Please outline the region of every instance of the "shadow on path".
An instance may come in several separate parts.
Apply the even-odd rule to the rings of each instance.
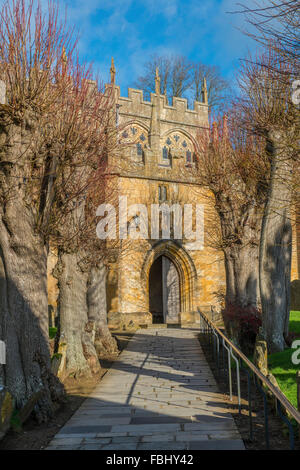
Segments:
[[[243,444],[227,406],[224,402],[205,358],[197,337],[199,331],[184,329],[153,329],[139,330],[88,399],[83,404],[50,444],[49,449],[157,450],[212,449],[244,449]]]

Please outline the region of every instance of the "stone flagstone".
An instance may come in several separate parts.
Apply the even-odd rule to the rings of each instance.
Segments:
[[[186,450],[206,449],[223,450],[229,449],[242,450],[244,445],[230,413],[221,395],[197,338],[198,330],[173,328],[160,329],[152,328],[139,330],[93,392],[49,444],[48,449],[111,450]]]

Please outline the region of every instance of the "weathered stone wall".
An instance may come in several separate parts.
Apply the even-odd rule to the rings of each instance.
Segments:
[[[224,272],[223,255],[214,248],[210,232],[212,221],[217,219],[212,206],[211,196],[205,191],[197,186],[186,183],[176,183],[165,180],[152,180],[127,177],[119,177],[119,193],[127,197],[128,207],[133,204],[145,204],[148,208],[148,214],[151,213],[150,206],[153,202],[158,204],[159,184],[166,184],[170,201],[195,202],[204,205],[204,222],[205,226],[204,249],[192,251],[186,249],[187,243],[184,239],[182,243],[176,242],[186,254],[184,256],[190,260],[185,262],[193,267],[179,265],[183,263],[174,241],[170,254],[169,249],[159,247],[169,242],[162,243],[158,240],[121,240],[120,245],[120,251],[118,262],[111,265],[109,277],[112,281],[108,282],[108,292],[114,292],[113,300],[109,302],[110,306],[109,320],[111,325],[117,326],[118,317],[117,312],[122,315],[122,322],[126,318],[126,325],[130,322],[151,323],[152,317],[149,313],[149,287],[148,282],[149,270],[155,258],[161,254],[172,256],[177,260],[185,282],[181,282],[181,310],[180,321],[185,322],[195,322],[198,316],[193,314],[198,306],[203,306],[209,309],[210,305],[217,303],[216,294],[224,291],[225,276]],[[149,236],[151,218],[149,216]],[[133,214],[127,218],[131,220]],[[118,280],[116,288],[116,277]]]
[[[158,103],[161,109],[160,120],[162,126],[162,134],[170,129],[170,123],[173,127],[177,124],[179,129],[190,131],[192,127],[198,128],[202,126],[207,127],[208,117],[208,106],[200,102],[194,102],[194,109],[188,109],[186,98],[181,98],[173,97],[172,107],[169,105],[165,96],[161,95],[159,98],[160,102]],[[120,124],[131,121],[136,122],[136,119],[144,124],[150,131],[153,107],[156,95],[151,92],[151,101],[144,101],[143,96],[143,91],[129,88],[128,91],[128,97],[121,97],[119,87],[116,87],[116,94],[118,103],[120,107]]]
[[[197,135],[208,128],[208,107],[206,103],[195,102],[194,109],[188,109],[186,100],[181,98],[173,98],[172,106],[168,104],[166,97],[151,93],[151,101],[144,101],[142,90],[129,89],[127,97],[121,97],[119,87],[115,87],[115,94],[118,107],[118,119],[120,142],[122,146],[122,156],[118,155],[115,165],[119,174],[117,186],[119,195],[127,197],[127,204],[146,204],[148,212],[145,216],[149,229],[149,240],[122,240],[118,248],[117,260],[111,264],[107,290],[109,297],[109,318],[111,324],[117,325],[118,319],[122,318],[122,324],[152,322],[152,317],[149,312],[149,273],[151,265],[158,256],[163,255],[169,258],[174,264],[179,274],[180,294],[180,312],[179,319],[182,323],[193,322],[197,320],[196,310],[198,306],[209,312],[211,304],[216,306],[225,290],[225,278],[223,254],[216,249],[219,233],[218,217],[215,212],[212,195],[198,186],[194,171],[196,163],[192,155],[197,149]],[[185,204],[204,205],[204,247],[199,250],[190,250],[188,240],[152,240],[150,232],[151,214],[150,205],[163,203],[158,199],[162,187],[166,197],[166,202],[170,205],[178,202],[181,206]],[[294,229],[293,240],[292,280],[297,280],[299,276],[299,263],[296,234]],[[128,225],[132,224],[133,216],[137,215],[143,219],[142,215],[138,210],[128,215]]]
[[[118,128],[118,150],[110,153],[108,162],[115,176],[111,180],[111,186],[107,188],[107,199],[117,210],[117,233],[119,228],[119,196],[127,196],[127,207],[136,204],[144,204],[147,208],[147,214],[142,214],[137,207],[127,217],[128,223],[126,227],[136,231],[134,218],[137,214],[141,222],[148,227],[148,238],[132,240],[128,239],[107,241],[109,270],[107,278],[107,304],[109,326],[129,328],[136,325],[152,323],[152,316],[149,310],[149,274],[152,263],[160,256],[166,256],[173,264],[178,274],[179,284],[180,313],[177,320],[183,324],[198,322],[197,306],[210,313],[211,304],[220,309],[220,300],[225,291],[225,276],[223,254],[216,249],[220,229],[212,195],[198,185],[195,172],[196,162],[193,155],[197,149],[197,135],[208,128],[208,107],[206,103],[194,102],[194,109],[188,109],[186,98],[173,98],[172,105],[168,104],[166,97],[151,93],[151,101],[144,101],[142,90],[129,89],[127,97],[120,97],[120,88],[111,84],[106,87],[112,87],[116,101],[116,120]],[[174,230],[171,234],[170,240],[159,240],[151,238],[151,204],[160,204],[165,201],[159,198],[164,195],[166,204],[193,204],[193,229],[195,229],[195,204],[203,205],[204,214],[204,245],[199,249],[191,249],[190,241],[174,239]],[[292,308],[300,308],[300,283],[299,279],[300,257],[300,219],[293,226],[292,297]],[[56,279],[50,274],[56,262],[55,253],[51,253],[48,263],[49,310],[56,313],[58,292]],[[124,207],[121,212],[124,216]]]
[[[107,289],[109,310],[108,318],[111,326],[123,325],[127,326],[134,323],[152,323],[152,316],[149,311],[149,274],[151,266],[155,259],[161,255],[165,256],[172,261],[178,273],[179,283],[180,312],[177,320],[182,323],[198,321],[197,306],[210,310],[210,304],[218,304],[217,295],[224,291],[225,277],[223,255],[215,249],[215,242],[212,238],[212,232],[218,233],[218,228],[212,230],[217,220],[211,195],[198,186],[194,170],[196,164],[194,157],[197,147],[197,134],[208,128],[208,107],[206,103],[194,102],[194,109],[188,109],[186,99],[174,98],[171,106],[167,102],[166,97],[152,93],[150,102],[143,100],[143,94],[141,90],[128,89],[128,97],[120,97],[119,87],[115,87],[120,141],[123,155],[112,156],[110,161],[113,167],[119,170],[118,184],[114,183],[120,196],[126,196],[128,206],[135,204],[146,204],[148,213],[143,216],[137,211],[127,214],[130,227],[135,214],[140,216],[149,226],[149,238],[141,240],[120,240],[117,258],[110,266]],[[190,240],[173,240],[175,233],[171,234],[171,240],[156,240],[151,237],[150,229],[151,219],[151,204],[162,204],[159,195],[163,191],[166,197],[166,203],[170,205],[175,204],[193,204],[193,230],[196,222],[195,208],[197,203],[204,207],[204,246],[200,249],[191,249]]]

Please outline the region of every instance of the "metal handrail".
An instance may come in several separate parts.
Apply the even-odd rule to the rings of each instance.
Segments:
[[[263,373],[245,356],[233,342],[229,340],[225,334],[210,320],[206,314],[198,309],[198,312],[208,325],[219,334],[232,350],[234,350],[237,356],[243,360],[252,371],[261,381],[269,389],[279,402],[283,408],[287,410],[291,416],[292,416],[300,426],[300,413],[291,403],[281,391],[273,385]]]

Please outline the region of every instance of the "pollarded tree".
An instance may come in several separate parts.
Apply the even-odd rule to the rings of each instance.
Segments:
[[[59,225],[72,210],[71,200],[81,194],[87,183],[86,178],[81,182],[78,175],[89,157],[89,147],[95,143],[95,126],[82,126],[82,116],[86,116],[86,94],[82,79],[89,79],[91,74],[76,64],[75,55],[75,43],[70,32],[58,20],[58,8],[50,2],[44,15],[39,4],[34,8],[33,1],[13,0],[2,7],[0,13],[0,77],[6,89],[5,102],[0,105],[0,217],[1,337],[7,344],[7,363],[0,371],[2,379],[15,399],[17,408],[21,407],[37,392],[43,393],[35,405],[35,413],[39,421],[46,421],[53,412],[53,402],[63,396],[63,388],[58,380],[51,372],[48,338],[47,275],[47,258],[49,239],[57,236]],[[107,111],[96,104],[92,118],[100,122]],[[70,182],[77,179],[76,190],[68,195],[66,188],[72,188]],[[66,123],[62,118],[63,114],[68,117]],[[103,131],[98,125],[98,135]]]
[[[59,340],[60,350],[63,355],[63,367],[61,371],[62,377],[97,374],[100,370],[100,364],[98,358],[107,355],[117,354],[117,346],[115,341],[112,337],[107,325],[106,286],[106,269],[105,262],[108,252],[105,240],[99,240],[96,236],[96,216],[97,208],[104,200],[112,202],[112,194],[106,182],[110,175],[105,171],[106,138],[105,134],[102,143],[98,140],[98,144],[94,147],[98,151],[102,144],[103,160],[98,162],[92,175],[87,169],[92,160],[88,160],[83,172],[78,174],[79,182],[86,178],[90,178],[81,194],[74,198],[72,202],[77,208],[69,212],[59,230],[62,235],[57,241],[58,253],[58,260],[53,274],[58,279],[59,295],[58,301],[60,326],[59,331]],[[77,180],[72,179],[71,185],[77,187]],[[106,96],[102,94],[102,99],[106,100]]]
[[[215,247],[222,250],[224,254],[226,278],[225,314],[233,314],[232,322],[228,324],[232,334],[239,341],[240,319],[233,316],[257,311],[259,307],[258,268],[259,252],[259,240],[262,211],[265,195],[265,175],[268,171],[268,164],[260,159],[262,143],[259,139],[248,133],[241,126],[241,119],[240,112],[233,108],[229,115],[215,121],[209,131],[203,133],[198,137],[199,151],[197,158],[197,179],[199,183],[213,194],[215,207],[218,217],[217,225],[221,228],[215,230],[214,237],[209,240]]]
[[[266,139],[266,148],[271,167],[266,204],[264,210],[260,243],[260,290],[263,319],[263,333],[267,341],[270,352],[283,350],[285,343],[285,337],[288,332],[290,301],[290,283],[291,269],[292,235],[291,213],[295,181],[293,173],[299,157],[298,149],[299,135],[299,111],[292,102],[292,90],[290,86],[291,66],[270,46],[267,51],[244,63],[240,82],[245,96],[239,101],[244,109],[245,123],[252,131]]]

